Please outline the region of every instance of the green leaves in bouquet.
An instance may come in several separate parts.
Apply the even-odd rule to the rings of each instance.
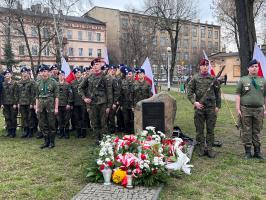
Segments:
[[[150,187],[162,184],[163,183],[167,183],[169,178],[168,174],[166,170],[160,170],[156,173],[151,175],[152,174],[148,173],[140,177],[136,178],[133,179],[133,184],[136,185],[141,185],[146,187]]]
[[[89,182],[99,183],[103,182],[103,176],[101,171],[100,171],[98,166],[96,165],[88,168],[87,169],[87,173],[86,177]]]

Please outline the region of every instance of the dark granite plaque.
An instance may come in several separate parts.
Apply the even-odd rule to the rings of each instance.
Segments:
[[[148,126],[152,126],[156,127],[157,131],[161,131],[161,132],[165,133],[165,114],[164,103],[162,102],[143,102],[142,105],[142,115],[143,125],[143,129]]]

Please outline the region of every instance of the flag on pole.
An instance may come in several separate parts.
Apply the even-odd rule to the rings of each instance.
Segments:
[[[212,67],[207,55],[205,51],[203,49],[204,58],[209,61],[209,64],[208,73],[212,75],[210,76],[215,76],[215,73]]]
[[[74,74],[71,70],[69,65],[66,61],[64,57],[61,58],[61,65],[62,63],[61,71],[62,69],[65,73],[66,80],[69,84],[70,83],[75,79],[75,75]]]
[[[104,60],[105,64],[109,64],[109,60],[108,56],[107,47],[105,47],[104,50]]]
[[[154,80],[152,70],[152,68],[148,57],[147,57],[144,62],[142,66],[140,67],[145,70],[145,79],[151,86],[151,90],[154,96],[156,93],[156,92],[154,84]]]
[[[258,76],[263,77],[264,77],[265,80],[266,78],[266,58],[264,54],[261,49],[260,49],[256,43],[255,44],[254,46],[253,59],[255,59],[260,63],[258,64],[259,66]]]

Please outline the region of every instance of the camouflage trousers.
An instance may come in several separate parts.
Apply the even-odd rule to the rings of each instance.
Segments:
[[[56,131],[56,117],[54,112],[49,112],[45,109],[42,109],[44,110],[38,112],[39,127],[44,136],[54,136]]]
[[[57,121],[58,125],[59,130],[60,129],[65,129],[63,128],[69,129],[69,121],[71,116],[71,112],[69,108],[69,110],[66,109],[66,106],[59,106],[58,109],[58,114],[56,116]]]
[[[263,125],[264,110],[263,107],[256,108],[252,108],[244,106],[241,106],[241,115],[242,113],[241,122],[242,136],[241,136],[243,144],[247,146],[251,146],[253,144],[254,147],[260,147],[261,144],[260,139],[260,135]]]
[[[14,110],[13,105],[4,105],[3,110],[3,114],[5,118],[6,127],[7,129],[16,128],[17,126],[17,116],[18,112],[17,108],[15,109]]]
[[[211,148],[214,142],[214,130],[216,122],[217,116],[216,112],[215,111],[215,107],[211,107],[207,108],[204,108],[200,110],[199,109],[195,109],[194,119],[194,123],[196,128],[196,140],[199,145],[205,145],[205,140],[204,129],[206,123],[206,141],[207,147],[209,147]]]
[[[34,128],[35,124],[34,119],[35,121],[34,115],[33,117],[35,110],[33,113],[31,108],[30,110],[30,105],[20,105],[20,106],[19,110],[21,115],[21,119],[22,127],[27,128]]]
[[[88,110],[91,123],[91,126],[93,130],[96,134],[101,136],[102,134],[106,134],[107,132],[107,121],[106,108],[107,108],[105,104],[95,104],[90,106],[89,106]]]

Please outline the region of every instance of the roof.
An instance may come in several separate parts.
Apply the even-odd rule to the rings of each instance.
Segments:
[[[101,25],[105,26],[105,23],[101,21],[88,16],[81,17],[79,16],[65,16],[65,20],[68,21],[70,21],[84,23],[92,24]],[[12,9],[12,11],[14,11],[18,13],[18,14],[20,13],[27,16],[33,16],[31,17],[38,16],[49,18],[52,18],[52,14],[50,13],[36,13],[31,10],[28,9],[26,10]],[[4,13],[8,12],[8,9],[3,7],[0,7],[0,13]]]
[[[237,52],[228,52],[230,53],[223,52],[219,52],[214,54],[213,54],[209,56],[209,58],[213,58],[224,57],[230,57],[239,56],[239,53]]]
[[[118,9],[103,7],[99,6],[95,6],[92,8],[83,15],[83,16],[90,12],[91,11],[97,8],[112,10],[119,12],[120,14],[135,15],[146,17],[150,17],[149,15],[145,14],[142,12],[136,12],[122,11]],[[186,20],[183,21],[187,21],[193,24],[199,24],[203,26],[209,26],[220,27],[218,28],[222,27],[220,25],[210,24],[199,22],[192,21]],[[155,17],[157,16],[152,16]]]

